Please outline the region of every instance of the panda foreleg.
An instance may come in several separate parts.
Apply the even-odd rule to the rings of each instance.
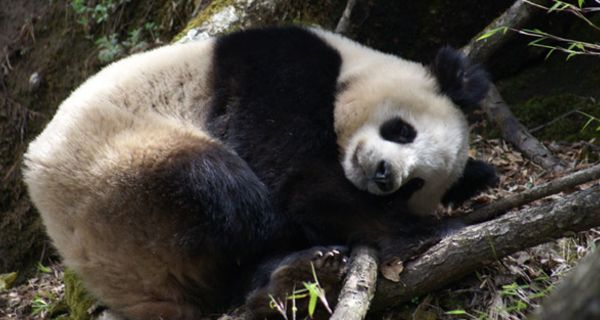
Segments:
[[[207,238],[214,244],[228,251],[237,253],[244,252],[252,254],[277,241],[278,226],[281,222],[274,213],[267,188],[254,173],[243,159],[219,144],[213,142],[203,146],[196,151],[191,151],[187,159],[174,168],[169,179],[173,189],[173,202],[179,205],[179,210],[190,215],[191,223],[195,218],[198,223],[192,223],[180,238],[185,246],[191,249],[201,247]],[[200,238],[198,234],[206,235]]]
[[[255,288],[247,297],[246,306],[250,312],[252,319],[281,319],[281,312],[285,312],[290,318],[294,311],[297,318],[304,318],[308,309],[308,297],[298,297],[297,291],[305,289],[304,283],[314,283],[318,280],[319,286],[323,289],[330,308],[334,307],[342,284],[341,280],[346,271],[348,248],[340,246],[318,246],[279,257],[273,258],[260,266],[254,277],[254,284]],[[318,307],[314,318],[328,318],[329,314],[324,307]],[[279,305],[281,310],[272,305],[273,300]],[[292,310],[294,304],[297,311]]]

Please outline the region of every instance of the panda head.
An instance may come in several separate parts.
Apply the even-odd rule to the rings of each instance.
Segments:
[[[488,82],[485,72],[478,66],[472,64],[459,52],[450,48],[442,48],[430,66],[426,67],[420,64],[388,56],[362,68],[351,69],[338,98],[335,119],[342,164],[346,177],[358,188],[376,195],[389,195],[400,192],[408,195],[408,205],[412,212],[422,215],[432,214],[442,201],[446,204],[462,201],[493,183],[495,173],[487,164],[468,159],[468,125],[461,109],[476,106],[487,92]],[[462,176],[478,176],[465,172],[474,169],[483,174],[479,180],[472,179],[459,184]]]

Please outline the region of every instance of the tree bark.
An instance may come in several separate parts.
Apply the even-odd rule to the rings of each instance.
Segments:
[[[422,295],[445,286],[472,272],[482,266],[489,264],[517,251],[559,238],[570,232],[580,232],[600,225],[600,185],[592,188],[574,193],[562,199],[537,207],[510,213],[489,222],[466,227],[459,232],[446,238],[413,261],[408,262],[400,276],[400,283],[395,283],[379,279],[377,291],[373,305],[374,310],[381,310],[395,306],[409,300],[413,297]]]
[[[378,270],[377,254],[376,250],[366,247],[358,247],[353,249],[349,264],[349,268],[344,285],[340,293],[335,311],[330,319],[335,320],[360,320],[365,317],[369,307],[370,302],[374,296]]]
[[[496,29],[508,26],[515,28],[521,28],[529,21],[532,16],[540,10],[520,0],[516,0],[514,4],[473,38],[468,44],[463,47],[462,51],[474,61],[481,62],[487,61],[491,56],[496,51],[512,38],[512,33],[499,32],[489,37],[479,40],[480,37]],[[539,0],[536,2],[548,2],[544,0]]]
[[[342,16],[344,5],[341,1],[333,1],[329,2],[317,1],[270,0],[224,0],[220,1],[214,1],[189,22],[187,27],[176,37],[175,41],[186,41],[204,39],[243,28],[277,25],[282,25],[301,22],[311,24],[315,24],[332,30],[338,22],[338,17]],[[355,3],[351,2],[348,10],[352,9]]]
[[[528,132],[527,128],[524,127],[514,115],[507,104],[503,99],[496,87],[492,85],[486,97],[480,106],[486,113],[489,119],[494,122],[501,131],[504,139],[509,142],[531,160],[546,169],[558,171],[564,170],[564,166],[560,162],[540,141]]]
[[[558,287],[536,312],[531,319],[545,320],[564,319],[596,320],[600,318],[600,271],[600,249],[596,251],[584,259]]]

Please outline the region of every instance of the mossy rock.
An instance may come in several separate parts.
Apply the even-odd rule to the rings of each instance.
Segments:
[[[595,141],[596,145],[600,143],[600,131],[596,131],[600,125],[600,121],[591,119],[590,116],[600,120],[600,103],[596,99],[569,94],[564,94],[560,95],[543,97],[534,97],[513,109],[516,115],[533,133],[536,137],[545,140],[582,141]]]
[[[189,21],[186,27],[172,39],[176,42],[186,35],[191,29],[200,29],[207,31],[208,35],[213,36],[251,27],[257,27],[292,24],[297,25],[320,26],[326,29],[333,29],[342,13],[345,5],[344,1],[326,1],[312,0],[300,1],[282,0],[274,1],[260,0],[250,1],[228,0],[214,0]]]

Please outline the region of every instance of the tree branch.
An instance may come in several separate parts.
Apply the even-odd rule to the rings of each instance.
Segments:
[[[486,113],[489,119],[494,122],[501,131],[504,139],[513,145],[526,156],[534,162],[546,169],[557,171],[561,171],[565,168],[556,157],[536,138],[532,135],[527,130],[514,115],[507,104],[503,99],[496,87],[492,85],[486,97],[480,106]]]
[[[400,283],[395,283],[384,280],[378,280],[378,292],[373,303],[373,309],[381,311],[445,286],[472,272],[482,266],[493,262],[515,252],[561,237],[570,232],[580,232],[600,225],[600,185],[592,188],[574,193],[564,198],[541,206],[510,213],[489,222],[466,227],[459,232],[444,239],[413,261],[408,262],[404,270],[400,275]]]
[[[581,184],[595,180],[600,179],[600,164],[588,168],[551,181],[544,184],[508,197],[501,199],[471,213],[464,217],[465,222],[469,224],[479,223],[490,220],[511,209],[559,192],[575,187]]]
[[[347,34],[350,24],[350,20],[351,14],[353,9],[356,4],[357,0],[347,0],[347,3],[342,15],[335,29],[335,32],[341,34]]]
[[[518,121],[494,85],[492,85],[486,98],[480,106],[486,113],[488,118],[500,129],[505,140],[512,144],[526,156],[546,169],[560,171],[565,169],[557,158]],[[517,0],[514,4],[463,47],[462,51],[473,61],[483,63],[496,51],[512,37],[512,33],[498,32],[487,38],[480,39],[481,36],[502,27],[513,29],[521,28],[533,15],[535,8],[521,0]],[[541,3],[545,0],[537,0]]]
[[[474,61],[481,62],[487,61],[491,56],[495,52],[507,42],[513,35],[502,32],[498,32],[489,37],[482,39],[479,38],[497,29],[509,26],[515,28],[522,28],[536,12],[541,11],[521,0],[517,0],[514,4],[473,38],[468,44],[463,47],[462,51]],[[545,1],[537,0],[541,3]]]
[[[369,307],[370,302],[374,296],[378,271],[377,254],[376,250],[366,247],[358,247],[353,249],[349,264],[349,270],[343,287],[340,293],[335,311],[330,319],[335,320],[360,320],[364,318]]]

